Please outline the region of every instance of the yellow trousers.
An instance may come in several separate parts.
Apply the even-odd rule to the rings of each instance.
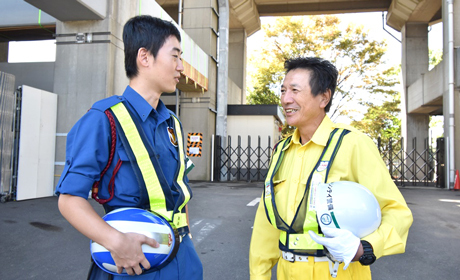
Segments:
[[[363,266],[358,262],[352,262],[345,271],[343,269],[344,263],[340,264],[336,278],[332,278],[329,269],[329,262],[315,262],[313,257],[309,257],[309,262],[290,262],[285,260],[281,257],[278,262],[277,273],[277,280],[349,280],[372,280],[370,266]]]

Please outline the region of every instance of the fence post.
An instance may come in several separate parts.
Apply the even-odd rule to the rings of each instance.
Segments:
[[[250,182],[251,180],[251,164],[250,166],[251,160],[250,161],[251,155],[251,137],[252,136],[248,135],[248,149],[247,166],[247,182]]]
[[[237,156],[237,180],[240,181],[241,162],[241,137],[242,136],[238,135],[238,139]]]
[[[388,153],[389,157],[389,171],[392,178],[394,179],[393,172],[393,160],[392,155],[393,151],[392,144],[392,138],[390,138],[389,141],[389,149]]]
[[[416,153],[417,155],[416,146],[416,137],[414,137],[412,142],[413,146],[413,177],[414,177],[412,181],[412,185],[413,185],[417,184],[414,182],[418,179],[416,170],[417,172],[416,166],[417,168],[417,162]]]
[[[231,136],[228,136],[227,153],[227,181],[230,181],[231,167]]]
[[[404,169],[405,165],[405,161],[406,157],[405,158],[404,142],[404,138],[403,136],[400,140],[401,150],[401,184],[404,188],[405,184],[405,173]]]
[[[429,151],[428,142],[428,138],[425,138],[424,144],[425,160],[425,172],[424,185],[427,186],[428,184],[429,168],[429,160],[428,155]]]
[[[259,134],[258,138],[258,142],[257,155],[257,181],[260,181],[261,169],[260,170],[261,156],[261,139]]]
[[[378,137],[377,141],[377,145],[379,153],[381,154],[382,153],[381,148],[381,137]]]
[[[214,165],[214,179],[218,181],[221,181],[221,167],[222,161],[221,163],[222,149],[221,151],[222,145],[222,137],[218,135],[216,135],[215,137],[214,156],[215,154]]]

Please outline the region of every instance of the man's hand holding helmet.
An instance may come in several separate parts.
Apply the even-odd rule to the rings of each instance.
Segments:
[[[329,253],[331,254],[335,261],[343,262],[345,263],[344,270],[347,268],[350,263],[354,258],[359,248],[360,244],[360,239],[354,235],[349,230],[336,228],[323,227],[322,230],[325,236],[325,237],[319,236],[312,231],[309,232],[310,237],[316,242],[326,247]]]

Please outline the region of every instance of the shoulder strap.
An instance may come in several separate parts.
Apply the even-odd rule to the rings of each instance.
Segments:
[[[99,181],[94,182],[92,189],[92,198],[96,200],[99,204],[104,204],[113,199],[114,191],[114,186],[112,183],[110,188],[109,186],[109,191],[110,197],[107,199],[102,199],[98,198],[99,183],[101,182],[103,177],[112,163],[116,145],[116,127],[114,118],[112,114],[109,110],[104,111],[107,116],[109,120],[111,133],[111,143],[109,157],[107,165],[101,173]]]

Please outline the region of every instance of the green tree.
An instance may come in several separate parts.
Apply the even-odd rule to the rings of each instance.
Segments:
[[[362,102],[362,105],[367,106],[367,111],[361,120],[355,120],[351,122],[351,125],[356,128],[365,133],[373,139],[376,140],[380,138],[380,146],[383,151],[387,150],[391,139],[396,140],[400,138],[401,132],[401,126],[400,115],[401,111],[400,106],[400,92],[394,89],[399,82],[397,78],[400,72],[400,69],[391,68],[374,76],[374,83],[367,81],[368,85],[364,89],[368,92],[370,97],[375,96],[381,97],[380,100],[368,101]]]
[[[429,70],[431,70],[433,68],[443,60],[443,54],[442,49],[438,49],[434,50],[430,49],[429,52]]]
[[[274,24],[263,24],[262,29],[265,35],[260,51],[249,58],[249,68],[254,70],[250,73],[248,92],[249,92],[248,100],[250,104],[279,104],[279,87],[284,76],[284,60],[295,57],[318,56],[329,60],[335,65],[339,71],[338,85],[329,115],[333,119],[340,115],[346,115],[351,119],[355,119],[359,111],[356,106],[348,106],[352,103],[367,104],[369,99],[364,89],[375,83],[375,77],[381,73],[383,62],[382,58],[386,50],[386,43],[370,39],[367,32],[360,26],[349,25],[344,31],[339,28],[339,19],[335,16],[310,16],[306,17],[282,17],[277,19]]]

